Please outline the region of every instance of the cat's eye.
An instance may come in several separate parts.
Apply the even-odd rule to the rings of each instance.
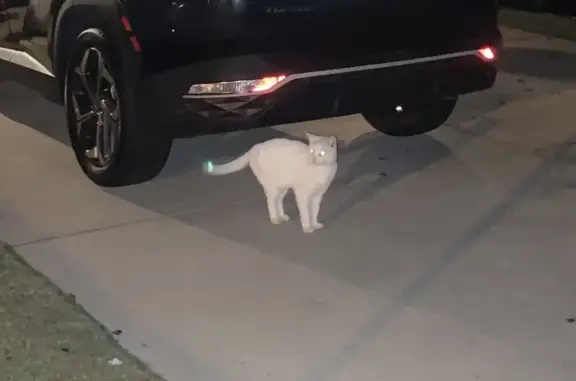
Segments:
[[[319,154],[321,156],[323,156],[327,153],[324,151],[320,151]]]

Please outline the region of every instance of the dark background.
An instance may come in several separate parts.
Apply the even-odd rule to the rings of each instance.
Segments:
[[[576,0],[500,0],[500,5],[506,7],[539,12],[547,12],[561,15],[572,16],[576,16]]]

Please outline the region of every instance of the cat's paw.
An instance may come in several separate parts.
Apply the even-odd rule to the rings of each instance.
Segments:
[[[311,233],[315,231],[316,229],[312,226],[303,226],[302,229],[304,233]]]
[[[274,224],[280,224],[288,222],[290,219],[291,218],[287,215],[282,215],[275,218],[271,218],[271,223]]]
[[[312,227],[316,230],[321,229],[325,226],[321,223],[317,222],[312,225]]]

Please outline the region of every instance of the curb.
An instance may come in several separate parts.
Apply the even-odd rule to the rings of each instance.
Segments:
[[[102,324],[88,312],[85,308],[78,304],[74,295],[63,291],[46,276],[34,268],[10,245],[5,242],[0,240],[0,250],[4,251],[20,264],[29,269],[32,275],[42,279],[55,289],[55,292],[81,314],[87,316],[90,322],[102,330],[105,334],[108,344],[118,349],[141,370],[152,375],[157,381],[165,381],[165,379],[155,372],[151,370],[149,366],[122,346],[107,327]]]
[[[546,13],[537,13],[506,8],[502,8],[499,12],[499,24],[506,27],[514,29],[520,29],[529,32],[551,37],[559,38],[576,42],[576,18],[564,17]]]

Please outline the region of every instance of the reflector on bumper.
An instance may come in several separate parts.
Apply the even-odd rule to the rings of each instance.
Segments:
[[[477,53],[479,57],[488,62],[493,61],[496,59],[496,50],[489,46],[486,46],[479,49],[478,49]]]
[[[238,95],[238,96],[262,93],[272,89],[286,78],[285,74],[280,76],[266,77],[260,79],[250,80],[243,80],[226,82],[199,84],[195,84],[191,86],[187,95],[204,96],[233,95]]]

